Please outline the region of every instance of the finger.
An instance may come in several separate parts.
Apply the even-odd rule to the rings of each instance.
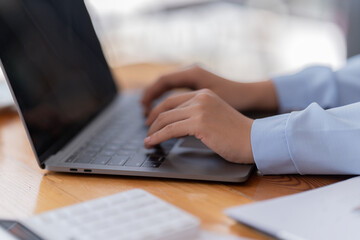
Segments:
[[[145,147],[150,148],[164,141],[168,140],[172,138],[176,138],[185,136],[190,135],[194,135],[194,127],[195,125],[191,119],[188,119],[180,121],[168,125],[165,127],[154,133],[150,136],[146,137],[144,140]]]
[[[178,108],[170,110],[166,112],[161,113],[156,119],[151,126],[148,132],[148,136],[152,135],[153,133],[158,131],[166,126],[175,122],[181,121],[190,118],[192,114],[191,107],[188,107],[184,108]]]
[[[187,69],[187,70],[180,71],[162,76],[152,85],[147,88],[144,92],[142,99],[142,104],[143,104],[145,108],[150,106],[153,101],[168,91],[175,88],[180,88],[184,87],[193,88],[195,87],[194,81],[191,81],[191,75],[190,73],[191,69]]]
[[[195,96],[195,92],[187,92],[189,93],[185,93],[174,95],[173,95],[169,97],[160,103],[148,114],[148,118],[145,125],[149,126],[153,123],[160,113],[167,111],[179,106],[181,104],[182,104]]]

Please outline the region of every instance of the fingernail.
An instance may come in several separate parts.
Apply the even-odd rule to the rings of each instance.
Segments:
[[[149,144],[151,140],[151,137],[149,136],[145,138],[144,141],[146,144]]]

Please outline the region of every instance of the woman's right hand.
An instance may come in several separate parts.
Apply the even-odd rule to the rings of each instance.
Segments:
[[[143,94],[142,103],[145,109],[145,114],[148,115],[152,108],[152,103],[166,92],[176,88],[188,88],[192,90],[198,90],[206,88],[211,90],[231,106],[236,109],[241,111],[248,110],[271,110],[273,111],[277,109],[277,102],[275,90],[273,84],[270,80],[261,82],[251,83],[244,83],[231,81],[216,75],[198,66],[193,66],[182,70],[162,76],[153,84],[148,87]]]

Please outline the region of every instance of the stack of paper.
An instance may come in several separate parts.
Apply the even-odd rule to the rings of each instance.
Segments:
[[[313,190],[293,195],[227,209],[226,214],[238,221],[264,232],[281,239],[297,240],[304,239],[328,239],[326,240],[337,239],[360,239],[360,177],[356,177],[348,180]]]

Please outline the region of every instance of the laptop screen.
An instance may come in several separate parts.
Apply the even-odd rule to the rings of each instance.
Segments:
[[[38,156],[39,164],[42,165],[45,159],[59,150],[72,138],[116,96],[117,90],[102,51],[83,0],[0,0],[0,58],[20,109],[35,150]]]

